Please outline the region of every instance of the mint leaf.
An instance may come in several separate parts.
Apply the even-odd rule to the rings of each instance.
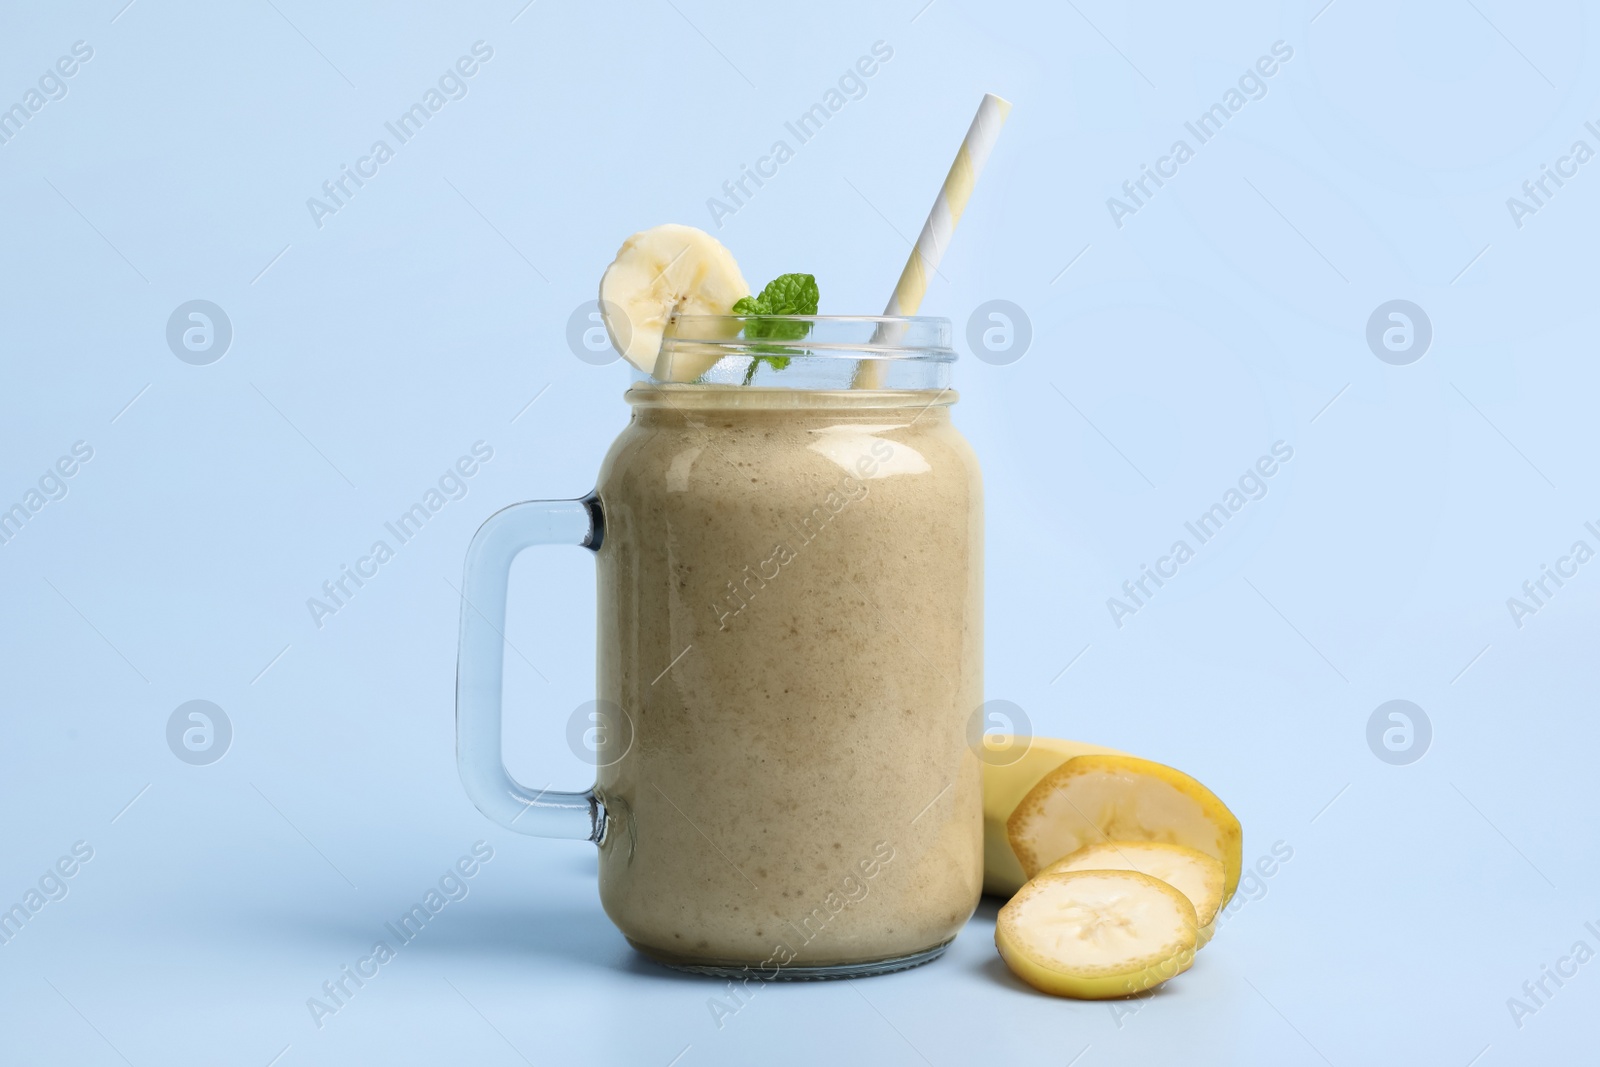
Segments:
[[[775,371],[781,371],[789,365],[790,359],[789,355],[766,354],[754,355],[748,367],[742,384],[751,385],[761,363],[766,362],[770,364]],[[771,345],[756,345],[751,348],[751,352],[765,352],[778,353],[792,351],[781,346]],[[789,324],[774,327],[780,329]]]
[[[784,274],[768,283],[757,300],[763,307],[763,313],[771,315],[816,315],[819,302],[819,290],[814,276],[809,274]]]
[[[743,297],[732,308],[731,314],[753,316],[779,316],[816,315],[819,304],[819,291],[814,275],[793,273],[782,275],[767,284],[759,295]],[[747,340],[789,341],[803,339],[809,332],[809,323],[777,322],[763,322],[758,319],[745,324],[744,333]],[[769,362],[776,371],[788,366],[791,357],[783,353],[792,351],[780,345],[752,345],[752,351],[770,353],[754,356],[743,382],[750,385],[761,362]]]

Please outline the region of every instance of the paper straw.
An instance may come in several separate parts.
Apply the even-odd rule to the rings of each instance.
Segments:
[[[1010,102],[993,94],[985,94],[884,312],[885,317],[911,316],[917,313],[925,295],[929,276],[936,271],[996,140],[1011,108]],[[885,376],[885,360],[861,360],[853,384],[855,388],[880,388]],[[893,341],[880,329],[874,337],[874,344]]]

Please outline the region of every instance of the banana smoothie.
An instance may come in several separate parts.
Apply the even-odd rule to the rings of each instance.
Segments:
[[[966,742],[969,721],[982,702],[982,518],[980,474],[972,451],[949,421],[950,390],[807,390],[640,382],[627,393],[634,417],[608,452],[598,483],[606,523],[598,552],[598,696],[626,711],[633,728],[601,737],[597,791],[606,813],[599,886],[605,911],[637,949],[678,966],[749,967],[769,978],[789,969],[896,960],[937,947],[954,937],[976,906],[983,876],[979,760]]]

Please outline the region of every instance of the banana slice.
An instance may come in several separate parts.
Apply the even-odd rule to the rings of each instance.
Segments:
[[[1003,960],[1018,977],[1045,993],[1085,999],[1103,999],[1132,995],[1157,985],[1190,968],[1197,946],[1196,912],[1186,896],[1167,883],[1134,871],[1078,871],[1038,876],[1025,885],[998,913],[995,940]]]
[[[1221,904],[1225,877],[1222,865],[1217,859],[1191,848],[1174,844],[1155,842],[1114,841],[1088,845],[1049,865],[1041,872],[1040,876],[1086,870],[1125,870],[1143,873],[1173,886],[1189,899],[1195,910],[1199,926],[1203,929],[1210,927]]]
[[[1022,755],[1008,761],[984,760],[982,770],[985,862],[983,892],[1009,898],[1028,880],[1012,850],[1007,837],[1007,821],[1018,805],[1043,776],[1069,759],[1086,754],[1123,754],[1116,750],[1088,743],[1050,737],[995,734],[986,737],[984,742],[1005,753],[1019,748]]]
[[[1238,820],[1218,798],[1194,778],[1172,768],[1152,761],[1121,755],[1082,755],[1069,760],[1040,779],[1007,820],[1007,838],[1025,874],[1032,877],[1049,864],[1085,846],[1110,841],[1155,841],[1188,846],[1220,861],[1224,869],[1223,905],[1230,899],[1238,883],[1242,864],[1242,833]]]
[[[691,381],[703,374],[719,357],[713,346],[705,346],[688,358],[661,360],[662,338],[669,321],[676,315],[728,315],[734,303],[751,293],[730,251],[708,233],[686,225],[666,224],[636,233],[625,241],[601,280],[599,295],[602,318],[614,347],[637,367],[664,381]],[[737,334],[739,324],[734,324],[729,336]]]

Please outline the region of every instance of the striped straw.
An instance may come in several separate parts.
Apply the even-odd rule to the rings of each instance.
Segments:
[[[925,295],[929,276],[936,271],[1002,127],[1011,109],[1009,102],[993,94],[985,94],[884,312],[885,317],[911,316],[916,314]],[[885,373],[885,362],[878,360],[864,360],[859,363],[853,384],[855,388],[881,388]],[[880,329],[873,343],[892,343],[894,339]]]

